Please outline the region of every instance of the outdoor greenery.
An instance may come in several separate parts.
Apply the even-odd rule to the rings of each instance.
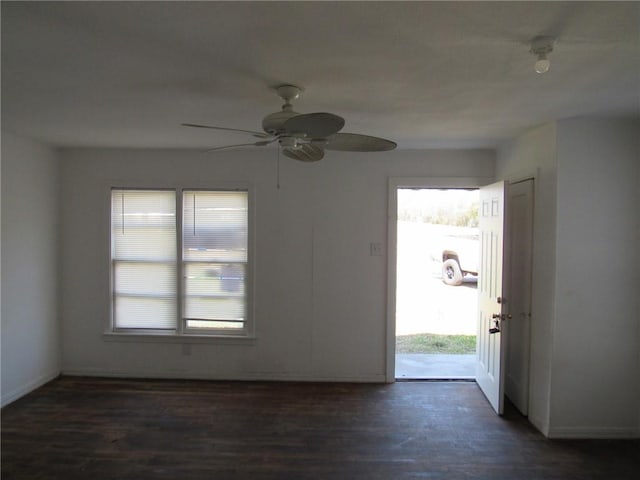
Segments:
[[[426,212],[415,209],[406,208],[398,211],[398,220],[417,222],[440,225],[449,225],[463,227],[478,227],[478,208],[476,204],[463,210],[452,212],[441,209],[434,212]]]
[[[414,353],[437,354],[473,354],[476,350],[476,336],[470,335],[447,335],[425,334],[402,335],[396,338],[396,353]]]
[[[434,189],[398,189],[398,220],[436,225],[448,225],[458,227],[469,227],[474,228],[478,226],[478,190]]]
[[[478,226],[478,190],[436,189],[399,189],[398,194],[398,220],[439,225],[444,225],[474,228]]]

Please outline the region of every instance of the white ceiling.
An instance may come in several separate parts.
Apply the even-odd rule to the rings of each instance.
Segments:
[[[282,102],[269,87],[290,82],[306,89],[295,105],[298,112],[328,111],[346,118],[344,131],[380,136],[396,141],[403,148],[492,147],[534,125],[555,119],[581,115],[640,115],[640,2],[271,2],[2,2],[2,128],[60,146],[203,148],[247,140],[243,135],[182,127],[181,122],[200,123],[259,131],[262,117],[279,109]],[[540,34],[557,36],[550,73],[539,75],[532,70],[535,57],[528,52],[530,39]]]

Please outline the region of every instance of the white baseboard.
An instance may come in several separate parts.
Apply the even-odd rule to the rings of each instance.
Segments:
[[[9,404],[34,390],[54,379],[60,375],[59,370],[51,373],[41,376],[7,393],[3,392],[0,400],[2,408]]]
[[[548,437],[554,439],[627,439],[640,438],[640,432],[636,429],[631,427],[627,428],[621,427],[551,427],[549,431]]]
[[[541,419],[537,417],[530,415],[528,417],[529,422],[542,433],[545,437],[549,437],[549,427],[548,423]]]
[[[260,372],[253,372],[237,374],[221,374],[209,372],[192,372],[172,371],[164,372],[141,370],[131,370],[124,372],[82,368],[70,368],[62,370],[61,374],[71,376],[87,376],[117,378],[139,378],[162,379],[230,381],[261,381],[306,382],[367,383],[386,383],[385,373],[342,377],[307,374]]]

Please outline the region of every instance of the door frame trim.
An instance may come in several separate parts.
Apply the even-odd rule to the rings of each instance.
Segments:
[[[387,383],[392,383],[396,382],[395,373],[396,310],[397,264],[397,191],[402,188],[449,189],[479,188],[494,182],[494,177],[388,177],[387,240],[387,301],[386,324],[385,378]]]

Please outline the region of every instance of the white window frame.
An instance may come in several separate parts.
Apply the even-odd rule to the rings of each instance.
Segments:
[[[244,344],[253,342],[255,338],[254,309],[254,292],[255,238],[254,231],[255,221],[254,194],[252,185],[244,182],[228,182],[204,185],[200,184],[150,184],[146,182],[112,182],[105,186],[105,205],[108,246],[106,257],[109,264],[108,271],[109,276],[108,291],[108,317],[102,337],[108,341],[125,341],[195,343],[210,343],[215,342]],[[176,286],[177,316],[175,330],[116,328],[114,323],[113,282],[111,231],[111,200],[112,190],[162,190],[174,192],[176,204],[176,241],[177,281]],[[245,296],[246,314],[243,329],[225,331],[221,329],[202,329],[186,328],[186,320],[184,316],[184,294],[183,227],[183,191],[222,192],[242,191],[247,193],[248,209],[248,227]]]

